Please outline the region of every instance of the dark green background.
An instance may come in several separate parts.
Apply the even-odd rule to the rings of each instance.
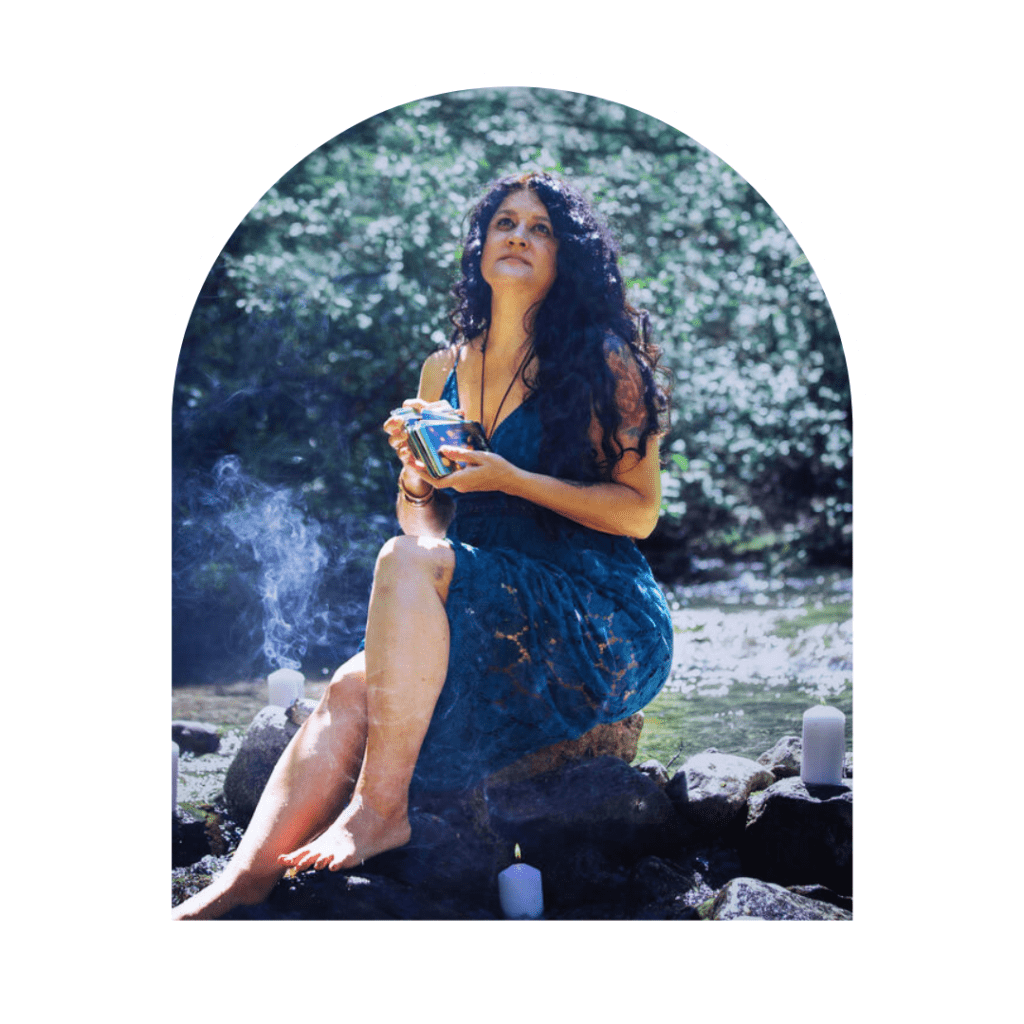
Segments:
[[[958,940],[973,893],[951,888],[950,856],[965,864],[975,805],[954,801],[967,826],[943,818],[930,792],[940,784],[944,712],[978,662],[957,639],[1000,628],[1008,616],[979,604],[955,613],[948,606],[988,549],[975,490],[954,483],[966,469],[985,480],[985,442],[970,439],[979,423],[996,435],[1011,325],[997,298],[1007,286],[1000,208],[1015,206],[998,124],[1006,32],[983,5],[971,18],[863,5],[848,10],[808,3],[570,12],[557,5],[503,11],[456,4],[362,10],[315,4],[180,4],[164,7],[103,3],[10,17],[7,274],[8,560],[15,599],[9,676],[11,748],[26,767],[7,792],[15,865],[8,882],[26,917],[19,933],[35,1004],[102,1009],[117,1018],[163,1011],[204,1015],[255,1007],[257,1015],[400,1011],[460,1018],[548,1016],[659,1017],[713,1012],[732,1020],[813,990],[851,1021],[881,997],[924,1014],[935,999],[951,1015],[988,963]],[[207,239],[246,187],[298,140],[362,100],[433,77],[492,69],[534,69],[595,78],[663,100],[728,141],[780,189],[813,233],[843,288],[863,350],[870,422],[870,937],[751,940],[670,936],[651,938],[327,938],[322,940],[154,938],[153,748],[154,734],[154,416],[162,348],[177,298]],[[980,697],[1005,676],[992,671],[975,679]],[[945,809],[957,784],[942,778]]]

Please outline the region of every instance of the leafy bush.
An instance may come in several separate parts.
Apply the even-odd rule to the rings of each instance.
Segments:
[[[245,473],[271,487],[285,487],[329,533],[344,522],[376,516],[374,537],[392,528],[396,466],[379,427],[388,409],[415,393],[421,361],[450,334],[447,316],[468,211],[489,180],[509,171],[542,168],[562,173],[588,193],[621,242],[623,269],[634,305],[647,307],[674,378],[674,415],[665,450],[663,522],[645,547],[659,576],[666,581],[688,572],[689,554],[757,549],[796,560],[849,563],[851,542],[851,421],[848,383],[840,339],[820,285],[796,242],[757,192],[723,161],[671,127],[629,108],[572,92],[488,89],[432,97],[381,114],[330,140],[285,174],[240,224],[209,274],[187,329],[174,388],[175,545],[182,546],[188,486],[229,453],[238,457]],[[204,567],[175,590],[175,614],[199,593],[226,595],[217,571]]]

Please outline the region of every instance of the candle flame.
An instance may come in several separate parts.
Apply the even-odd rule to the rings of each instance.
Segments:
[[[515,858],[518,862],[521,858],[521,850],[518,842],[515,846],[514,851]]]

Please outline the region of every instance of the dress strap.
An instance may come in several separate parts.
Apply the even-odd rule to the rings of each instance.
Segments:
[[[457,377],[456,369],[453,367],[446,380],[441,396],[442,400],[446,400],[454,408],[459,408],[459,399]]]

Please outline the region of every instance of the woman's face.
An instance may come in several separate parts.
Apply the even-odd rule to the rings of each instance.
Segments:
[[[481,274],[492,290],[521,295],[532,304],[544,298],[557,277],[557,257],[558,245],[546,207],[529,188],[522,188],[507,194],[491,219],[486,234],[481,257]]]

